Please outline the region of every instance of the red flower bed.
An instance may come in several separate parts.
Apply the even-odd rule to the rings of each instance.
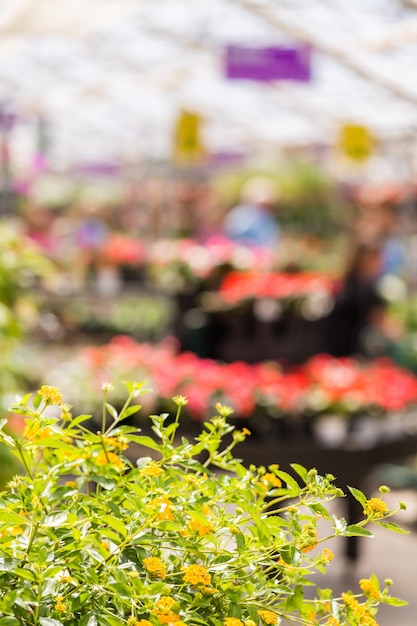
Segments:
[[[264,298],[282,299],[287,298],[297,298],[319,292],[329,293],[333,291],[334,281],[325,275],[314,272],[285,273],[279,272],[259,272],[255,271],[241,272],[234,271],[229,273],[221,283],[219,293],[223,301],[228,304],[236,304],[245,299]]]
[[[78,373],[84,381],[93,378],[93,385],[99,388],[103,382],[116,379],[144,380],[153,391],[151,396],[156,405],[162,400],[167,401],[179,393],[189,398],[188,410],[191,417],[197,420],[207,418],[207,411],[219,400],[233,407],[236,415],[240,417],[249,417],[258,411],[277,413],[316,414],[335,410],[349,415],[375,407],[383,411],[401,410],[417,401],[417,377],[384,358],[365,363],[351,358],[338,359],[325,355],[315,356],[304,365],[285,371],[278,363],[270,362],[253,365],[241,362],[226,364],[207,359],[202,359],[191,353],[177,353],[175,341],[168,340],[158,345],[140,344],[128,337],[123,336],[114,338],[107,346],[85,348],[81,354],[81,361]]]

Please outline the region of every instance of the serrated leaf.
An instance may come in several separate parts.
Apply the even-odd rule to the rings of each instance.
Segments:
[[[291,475],[284,471],[280,470],[275,470],[275,474],[280,478],[286,483],[287,490],[290,492],[291,496],[297,495],[300,491],[300,486],[297,482]]]
[[[365,507],[367,499],[365,494],[363,492],[356,488],[349,486],[348,487],[348,488],[350,492],[354,497],[357,501],[359,501],[362,506]]]
[[[347,526],[343,532],[343,536],[360,536],[373,537],[374,535],[368,530],[367,529],[355,524],[350,524],[352,525]]]

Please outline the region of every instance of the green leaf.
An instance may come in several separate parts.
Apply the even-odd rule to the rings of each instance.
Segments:
[[[315,513],[321,516],[325,519],[330,520],[330,515],[327,509],[323,505],[319,503],[314,503],[316,504],[309,505],[309,508]]]
[[[347,526],[347,521],[343,518],[337,518],[334,514],[332,517],[333,526],[338,535],[339,534],[344,533],[345,530]]]
[[[239,552],[240,552],[244,551],[246,547],[246,543],[244,534],[240,532],[235,535],[236,545]]]
[[[352,524],[348,526],[342,532],[343,536],[360,536],[373,537],[374,535],[368,530],[367,529],[355,524]]]
[[[21,622],[20,622],[14,617],[10,616],[0,617],[0,626],[19,626]]]
[[[142,408],[141,405],[134,405],[127,408],[124,413],[124,418],[126,418],[136,413]]]
[[[288,473],[281,470],[275,470],[275,474],[285,482],[287,488],[292,496],[298,495],[300,491],[300,487],[296,480]]]
[[[18,569],[14,570],[14,574],[15,574],[21,578],[26,579],[24,580],[36,581],[36,577],[35,576],[30,570],[21,569]]]
[[[33,402],[34,408],[37,409],[38,409],[42,401],[42,397],[38,392],[34,397]]]
[[[19,524],[27,524],[27,520],[24,518],[13,512],[9,511],[1,510],[0,508],[0,523],[2,522],[14,524],[14,525]]]
[[[408,534],[411,532],[409,531],[404,529],[396,523],[392,522],[373,522],[377,525],[397,533],[404,534]]]
[[[98,484],[102,487],[107,490],[112,490],[115,486],[115,482],[112,480],[103,476],[97,475],[91,475],[90,477],[92,481]]]
[[[160,449],[160,445],[152,438],[148,436],[144,435],[144,436],[141,435],[137,436],[133,435],[128,438],[133,442],[136,443],[148,448],[159,451]]]
[[[70,430],[81,423],[88,420],[92,418],[92,415],[84,414],[82,414],[73,419],[70,423],[68,427],[68,430]]]
[[[118,413],[116,409],[110,404],[106,402],[105,405],[106,408],[110,415],[116,420],[118,417]]]
[[[68,511],[56,511],[46,516],[43,522],[43,525],[52,527],[56,526],[60,526],[66,523],[68,518]]]
[[[307,469],[303,466],[297,463],[292,463],[290,466],[302,479],[306,484],[307,481],[308,473]]]
[[[389,596],[385,597],[384,595],[383,600],[382,600],[384,604],[387,604],[393,606],[399,607],[403,606],[407,606],[410,602],[403,600],[399,598]]]
[[[104,515],[101,519],[124,537],[126,537],[127,531],[125,524],[120,520],[110,515]]]
[[[302,605],[304,600],[303,589],[302,585],[296,585],[293,590],[293,592],[288,598],[286,604],[286,610],[291,611],[298,610]]]
[[[362,506],[365,507],[367,499],[364,493],[358,489],[353,487],[348,486],[348,488],[351,493],[357,501],[359,501]]]
[[[62,622],[53,618],[48,618],[42,617],[38,619],[41,626],[63,626]]]

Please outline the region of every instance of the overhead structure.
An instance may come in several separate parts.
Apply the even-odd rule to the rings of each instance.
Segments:
[[[146,159],[171,159],[175,123],[182,111],[190,111],[201,117],[204,146],[209,154],[229,152],[252,154],[260,150],[335,145],[341,125],[354,124],[366,127],[381,144],[398,142],[409,151],[408,159],[414,158],[417,123],[417,3],[411,0],[328,0],[319,3],[305,0],[98,0],[0,0],[0,111],[10,111],[17,116],[11,143],[18,161],[25,162],[32,149],[27,129],[39,127],[38,120],[46,122],[49,155],[55,166],[64,168],[87,162],[109,161],[125,163]],[[251,47],[308,45],[311,54],[312,74],[310,82],[284,81],[227,80],[224,55],[230,45]]]

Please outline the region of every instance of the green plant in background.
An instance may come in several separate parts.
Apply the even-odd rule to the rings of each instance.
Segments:
[[[15,476],[0,498],[0,625],[15,626],[131,626],[190,625],[232,626],[277,625],[283,622],[334,626],[341,624],[376,626],[375,616],[379,603],[406,604],[390,595],[388,579],[381,587],[375,575],[359,581],[358,589],[333,598],[331,590],[315,587],[316,599],[306,599],[304,588],[314,586],[310,578],[314,571],[324,572],[334,553],[324,545],[334,536],[372,536],[367,527],[372,523],[402,532],[389,518],[394,514],[380,497],[368,499],[360,490],[350,489],[363,506],[364,518],[353,526],[330,514],[326,504],[344,494],[333,485],[333,475],[319,476],[316,471],[293,464],[295,478],[277,466],[245,468],[233,455],[233,448],[250,434],[246,429],[236,430],[226,421],[231,409],[218,404],[217,413],[194,440],[178,439],[181,409],[188,401],[182,396],[174,398],[177,408],[175,420],[166,426],[167,414],[150,416],[154,437],[140,435],[135,427],[122,425],[123,420],[140,408],[129,403],[144,391],[143,383],[126,382],[127,400],[119,413],[106,401],[110,385],[105,384],[101,431],[92,433],[83,426],[88,416],[73,417],[58,388],[43,386],[36,395],[25,395],[12,409],[26,421],[22,437],[1,433],[2,439],[26,469],[26,474]],[[151,456],[141,456],[133,463],[128,445],[150,450]]]

